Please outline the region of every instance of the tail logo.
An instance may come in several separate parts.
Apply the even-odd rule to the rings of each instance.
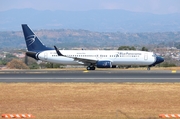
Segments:
[[[26,41],[28,44],[28,46],[32,45],[34,43],[37,36],[35,35],[31,35],[26,37]]]

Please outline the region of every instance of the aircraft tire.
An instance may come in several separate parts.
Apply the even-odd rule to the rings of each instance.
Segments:
[[[94,65],[92,68],[91,66],[92,70],[96,70],[95,69]]]
[[[89,66],[88,65],[87,70],[95,70],[95,66]]]
[[[90,67],[89,66],[85,69],[90,70]]]

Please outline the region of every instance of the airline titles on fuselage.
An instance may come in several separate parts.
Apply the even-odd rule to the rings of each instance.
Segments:
[[[118,53],[113,55],[111,54],[109,55],[99,54],[99,57],[139,57],[139,56],[143,54],[141,53],[136,53],[122,52],[116,52]],[[74,54],[69,55],[71,54],[64,54],[65,56],[70,57],[98,57],[98,55],[94,55],[88,54],[84,52],[78,52]],[[53,56],[58,56],[56,52],[51,52],[49,53]]]

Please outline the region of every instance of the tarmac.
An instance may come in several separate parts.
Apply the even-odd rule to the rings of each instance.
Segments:
[[[171,83],[180,82],[180,71],[162,70],[154,70],[150,71],[144,70],[112,70],[108,69],[110,70],[97,70],[93,71],[79,70],[1,70],[0,73],[0,82],[3,83],[31,83],[42,82],[47,83],[45,82],[52,83],[129,83],[127,82],[134,83]]]

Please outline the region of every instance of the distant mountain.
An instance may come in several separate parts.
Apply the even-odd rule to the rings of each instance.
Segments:
[[[120,46],[126,45],[140,47],[147,46],[152,49],[154,45],[155,46],[161,47],[168,46],[176,46],[176,44],[180,42],[180,32],[172,32],[152,33],[131,33],[111,32],[93,32],[85,30],[78,30],[64,29],[61,29],[57,30],[34,30],[35,33],[42,42],[46,45],[52,48],[55,44],[58,48],[69,48],[67,49],[77,48],[94,49],[92,48],[99,49],[117,48]],[[22,31],[3,31],[5,32],[0,32],[0,49],[12,48],[19,49],[25,49],[26,47],[24,37]]]
[[[25,23],[30,25],[29,26],[33,29],[83,29],[92,31],[105,32],[113,32],[117,31],[122,32],[168,32],[180,31],[180,14],[168,14],[160,15],[156,14],[144,13],[133,12],[122,10],[102,10],[80,11],[51,11],[45,10],[47,11],[42,11],[31,9],[13,9],[11,10],[5,11],[1,11],[0,14],[0,31],[8,31],[21,30],[21,26],[20,25]]]

